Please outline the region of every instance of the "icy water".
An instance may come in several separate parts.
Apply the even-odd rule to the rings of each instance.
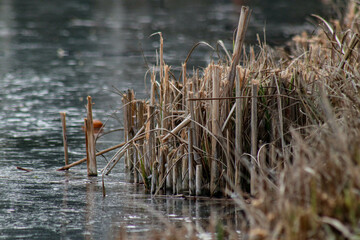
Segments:
[[[146,65],[153,65],[155,61],[155,50],[159,47],[158,36],[148,38],[152,33],[162,31],[165,43],[165,60],[176,71],[194,43],[202,40],[214,45],[221,38],[229,49],[232,43],[232,35],[237,23],[241,1],[139,0],[30,0],[0,0],[0,239],[114,239],[122,226],[127,231],[143,234],[152,229],[163,229],[165,220],[176,223],[189,222],[205,227],[209,216],[214,214],[235,226],[240,221],[237,207],[229,202],[216,200],[191,201],[178,198],[153,198],[145,194],[142,187],[127,183],[123,167],[120,163],[105,181],[107,196],[102,198],[101,178],[87,178],[85,165],[77,166],[66,172],[54,171],[63,165],[62,135],[59,112],[66,112],[70,161],[75,161],[85,156],[84,137],[81,127],[85,113],[86,96],[91,95],[95,104],[93,108],[95,117],[107,122],[106,130],[121,127],[120,96],[115,92],[133,88],[138,97],[147,97],[147,91],[144,82]],[[248,42],[255,43],[257,32],[262,36],[265,24],[269,44],[280,44],[293,35],[305,29],[311,31],[314,27],[305,21],[310,13],[322,14],[323,6],[320,1],[279,1],[265,1],[255,0],[248,3],[253,9],[252,19],[247,36]],[[204,66],[213,54],[207,47],[200,47],[193,54],[190,63],[196,66]],[[100,139],[96,148],[101,149],[120,143],[123,139],[120,131]],[[99,170],[105,165],[111,154],[98,158]],[[33,170],[28,173],[15,168],[21,167]]]

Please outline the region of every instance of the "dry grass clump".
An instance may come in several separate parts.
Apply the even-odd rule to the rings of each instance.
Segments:
[[[311,37],[307,33],[294,37],[285,53],[274,50],[259,41],[259,50],[242,47],[244,32],[238,34],[232,59],[212,62],[204,70],[195,70],[189,75],[185,60],[178,79],[164,62],[162,50],[163,42],[161,34],[160,55],[157,67],[151,70],[151,92],[149,101],[136,100],[132,91],[123,94],[126,147],[120,149],[109,164],[115,163],[125,154],[125,163],[134,181],[144,183],[152,194],[167,193],[175,194],[232,196],[243,209],[248,225],[243,229],[244,237],[250,239],[360,239],[360,99],[359,4],[352,0],[345,18],[329,23],[317,15],[321,28]],[[184,232],[178,238],[174,229],[174,234],[154,239],[182,239]],[[239,22],[245,32],[248,21],[246,17]],[[240,67],[237,57],[243,49]],[[196,239],[197,235],[189,235],[189,239]],[[250,196],[251,204],[245,203]]]
[[[344,19],[344,25],[340,25],[339,21],[335,21],[336,30],[332,29],[330,24],[325,22],[323,27],[317,35],[310,37],[305,34],[295,37],[292,43],[293,56],[285,63],[281,76],[289,81],[297,82],[302,88],[295,86],[295,91],[303,90],[298,99],[303,103],[300,111],[305,113],[307,122],[303,127],[291,125],[288,129],[290,134],[287,146],[288,154],[284,160],[284,164],[276,169],[272,169],[275,173],[272,182],[276,185],[269,184],[268,167],[262,166],[257,173],[256,179],[262,184],[257,185],[257,195],[250,205],[244,205],[249,223],[247,230],[249,239],[360,239],[360,140],[360,108],[359,85],[360,81],[359,28],[359,5],[352,2],[349,8],[349,12]]]

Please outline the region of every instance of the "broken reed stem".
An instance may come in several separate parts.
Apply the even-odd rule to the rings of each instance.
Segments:
[[[124,151],[122,151],[118,154],[117,154],[113,161],[115,163],[106,171],[105,175],[111,174],[110,173],[115,166],[118,161],[124,156],[126,152]],[[103,173],[102,175],[104,175]]]
[[[95,141],[94,130],[92,112],[92,101],[91,96],[87,96],[87,117],[85,120],[86,132],[85,130],[86,138],[86,142],[87,162],[87,166],[88,176],[97,176],[96,152],[95,145]]]
[[[60,112],[62,127],[63,139],[64,155],[65,161],[65,165],[67,165],[69,164],[68,151],[67,137],[66,122],[66,113],[64,112]]]
[[[191,121],[191,116],[189,115],[187,115],[183,121],[172,130],[166,135],[162,138],[162,142],[165,143],[170,137],[175,135],[182,129],[188,125]]]
[[[228,77],[228,81],[229,83],[228,88],[227,95],[230,96],[232,91],[235,79],[236,71],[236,67],[239,63],[239,62],[241,55],[242,46],[244,41],[248,25],[250,19],[251,11],[248,7],[244,6],[241,9],[241,13],[238,24],[237,33],[235,41],[234,50],[231,63],[230,70]]]
[[[17,166],[16,169],[27,172],[30,172],[34,170],[24,168],[22,167]]]
[[[59,171],[66,170],[70,169],[70,168],[78,165],[87,161],[87,157],[86,157],[70,164],[64,166],[56,170]],[[122,142],[124,143],[118,144],[107,149],[101,151],[97,153],[96,152],[96,156],[98,156],[114,150],[120,148],[124,146],[127,142]],[[135,142],[139,140],[144,138],[146,136],[141,136],[133,140]]]

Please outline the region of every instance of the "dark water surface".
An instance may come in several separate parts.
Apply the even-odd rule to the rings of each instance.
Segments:
[[[151,66],[155,61],[155,49],[159,47],[158,36],[148,38],[151,33],[162,31],[165,41],[165,61],[176,69],[185,58],[192,45],[201,40],[206,41],[213,45],[221,38],[230,49],[232,42],[232,34],[237,24],[240,1],[141,0],[0,0],[0,239],[114,239],[122,225],[127,231],[144,233],[154,228],[161,229],[165,220],[177,223],[191,221],[203,226],[211,214],[221,217],[233,217],[239,209],[228,203],[216,201],[190,201],[172,198],[154,199],[143,193],[143,188],[125,182],[124,167],[120,164],[106,180],[108,197],[102,198],[101,178],[87,178],[85,165],[75,167],[68,172],[58,172],[54,170],[63,165],[62,135],[59,112],[63,111],[67,113],[68,134],[70,161],[75,161],[85,156],[84,137],[81,127],[85,113],[86,96],[91,95],[95,104],[93,108],[95,117],[104,120],[108,119],[107,130],[122,127],[117,118],[122,115],[112,113],[121,107],[119,95],[114,92],[114,85],[120,92],[133,87],[138,97],[146,97],[147,93],[144,84],[145,66],[143,54]],[[311,13],[322,14],[323,5],[318,1],[279,1],[255,1],[250,1],[253,13],[248,35],[248,42],[255,42],[257,33],[263,36],[263,27],[266,22],[267,40],[279,45],[292,35],[305,29],[310,31],[314,28],[304,20]],[[190,62],[196,66],[205,66],[212,53],[205,47],[201,47],[194,52]],[[120,143],[122,137],[121,132],[108,135],[99,140],[97,147],[101,149]],[[99,169],[106,164],[106,159],[98,158]],[[17,170],[16,166],[32,169],[29,173]],[[232,218],[233,224],[239,219]]]

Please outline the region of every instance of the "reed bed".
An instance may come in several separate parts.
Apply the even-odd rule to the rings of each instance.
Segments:
[[[149,99],[137,100],[132,89],[122,94],[125,141],[103,171],[103,177],[122,158],[132,182],[143,184],[152,195],[165,194],[201,195],[231,197],[243,208],[246,221],[242,230],[243,239],[360,239],[360,97],[359,93],[360,79],[360,28],[359,3],[351,0],[344,18],[329,22],[318,16],[313,16],[319,23],[319,30],[311,36],[306,33],[294,37],[285,48],[275,49],[260,41],[256,48],[243,45],[250,12],[249,8],[243,8],[235,41],[233,55],[209,64],[205,69],[189,69],[185,60],[180,74],[177,78],[163,58],[163,39],[160,33],[159,61],[149,72],[151,87]],[[174,234],[168,239],[181,239]],[[192,233],[191,239],[196,238]]]
[[[243,237],[249,239],[360,239],[360,102],[359,5],[353,0],[349,5],[347,14],[340,20],[329,22],[318,16],[314,16],[319,22],[319,30],[312,36],[305,33],[295,37],[286,48],[286,52],[273,49],[259,41],[258,49],[243,47],[243,39],[236,38],[233,58],[211,63],[205,68],[190,71],[185,62],[182,66],[181,76],[176,78],[164,61],[162,54],[163,41],[161,36],[160,61],[151,74],[151,98],[146,101],[135,100],[132,90],[123,95],[125,127],[127,140],[131,140],[135,133],[143,134],[145,138],[128,146],[125,156],[125,163],[129,171],[134,173],[135,181],[143,182],[153,195],[158,193],[221,196],[232,196],[243,209],[247,222],[243,230]],[[248,19],[239,21],[245,31]],[[237,56],[242,48],[241,59]]]

